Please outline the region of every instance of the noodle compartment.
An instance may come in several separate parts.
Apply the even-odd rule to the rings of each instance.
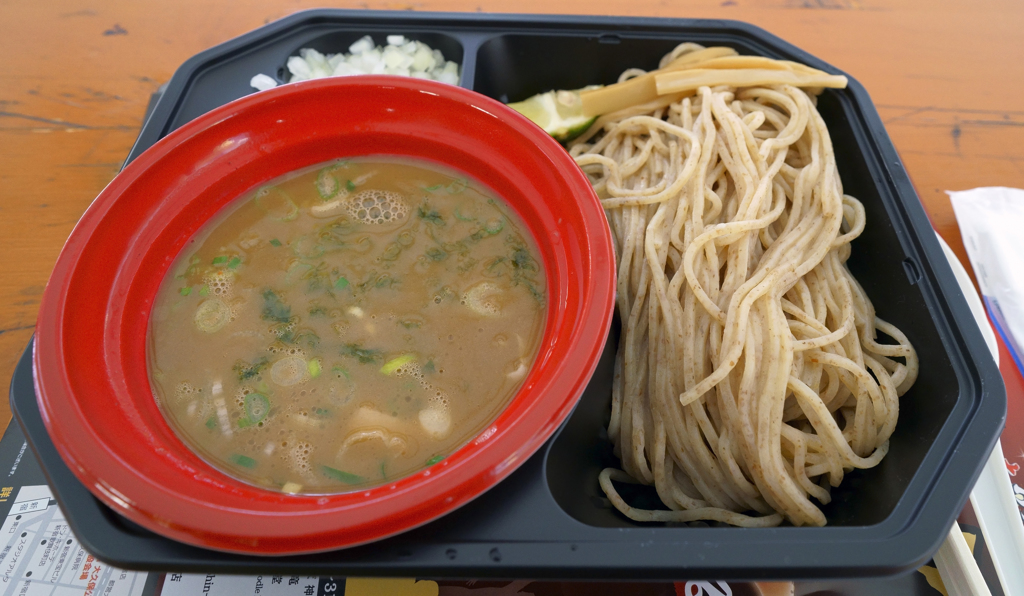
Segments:
[[[613,506],[632,520],[670,522],[709,521],[748,527],[827,524],[821,508],[851,470],[875,467],[886,454],[899,416],[899,397],[913,385],[918,373],[917,353],[901,330],[876,316],[873,305],[846,266],[853,240],[869,225],[861,202],[843,191],[829,132],[815,105],[821,88],[846,86],[846,79],[791,62],[741,56],[729,48],[682,44],[663,58],[659,71],[627,70],[616,84],[581,93],[584,114],[599,116],[590,129],[567,147],[600,195],[615,239],[618,271],[617,306],[622,325],[616,357],[609,435],[622,468],[606,468],[598,481]],[[636,508],[620,495],[621,482],[652,485],[665,509]]]

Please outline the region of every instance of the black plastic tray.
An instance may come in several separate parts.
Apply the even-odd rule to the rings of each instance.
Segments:
[[[283,573],[485,578],[579,579],[770,578],[853,577],[899,573],[922,565],[937,548],[968,495],[1003,425],[1006,401],[1002,381],[900,161],[865,90],[852,78],[848,89],[822,93],[817,104],[830,129],[845,191],[864,201],[869,227],[854,244],[850,266],[876,305],[879,315],[901,327],[919,351],[922,372],[915,386],[901,400],[900,419],[887,456],[878,467],[849,474],[825,510],[829,527],[757,529],[634,523],[609,506],[595,479],[603,466],[616,465],[603,429],[609,412],[612,352],[609,348],[576,410],[556,436],[509,478],[467,506],[428,525],[372,545],[309,556],[258,558],[206,551],[159,537],[121,518],[95,500],[64,465],[45,432],[33,394],[28,359],[23,357],[12,386],[12,407],[41,462],[72,527],[84,545],[102,559],[126,568],[234,573]],[[295,14],[195,56],[177,71],[142,129],[129,161],[170,131],[210,109],[252,92],[248,80],[258,72],[283,78],[285,60],[304,46],[337,53],[366,33],[382,44],[384,35],[400,33],[432,45],[463,65],[461,85],[503,101],[516,101],[545,90],[611,82],[627,67],[654,68],[662,55],[682,41],[732,46],[740,52],[794,60],[831,72],[841,72],[760,29],[739,22],[597,17],[400,13],[318,10]],[[642,490],[630,497],[642,501],[650,496]]]

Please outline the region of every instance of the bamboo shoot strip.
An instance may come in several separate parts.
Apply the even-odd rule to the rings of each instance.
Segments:
[[[695,69],[690,70],[662,73],[655,75],[656,87],[659,95],[663,94],[678,93],[691,90],[695,91],[701,87],[715,87],[724,85],[738,88],[749,87],[765,87],[783,85],[806,88],[846,88],[847,80],[845,76],[837,75],[800,73],[784,70],[754,69],[729,70],[709,69]]]

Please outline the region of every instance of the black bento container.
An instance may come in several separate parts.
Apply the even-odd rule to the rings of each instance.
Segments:
[[[899,158],[865,90],[852,78],[846,90],[825,90],[817,105],[830,130],[845,191],[864,202],[869,226],[854,244],[849,265],[875,304],[879,316],[903,329],[920,354],[921,372],[916,384],[901,400],[900,418],[886,458],[874,469],[849,473],[826,508],[828,527],[755,529],[632,522],[612,508],[597,484],[600,469],[617,464],[604,431],[609,413],[615,330],[598,369],[574,413],[554,438],[507,480],[463,508],[421,528],[369,545],[317,555],[263,558],[225,554],[183,545],[143,530],[100,504],[70,473],[45,432],[32,390],[28,351],[12,382],[12,405],[73,529],[87,549],[112,564],[133,569],[230,573],[556,579],[724,579],[848,577],[895,574],[921,566],[938,547],[973,486],[1003,424],[1006,403],[1003,383]],[[789,59],[837,74],[838,70],[756,27],[733,21],[314,10],[295,14],[195,56],[176,72],[142,129],[129,161],[176,127],[213,108],[253,92],[249,80],[259,72],[285,81],[287,58],[305,47],[339,53],[367,33],[380,45],[390,33],[424,41],[463,65],[461,85],[502,101],[517,101],[539,92],[613,82],[627,67],[655,68],[661,56],[683,41],[732,46],[741,53]],[[629,493],[636,503],[654,504],[650,490]]]

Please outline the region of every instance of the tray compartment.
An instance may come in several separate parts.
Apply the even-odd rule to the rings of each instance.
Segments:
[[[622,72],[628,68],[657,69],[659,59],[682,41],[646,37],[638,38],[606,33],[594,35],[554,35],[537,33],[533,34],[505,34],[494,37],[482,44],[477,55],[474,90],[503,102],[520,101],[536,94],[554,89],[578,89],[587,85],[614,83]]]
[[[912,389],[901,400],[901,415],[887,456],[877,468],[847,473],[843,483],[833,490],[833,501],[823,508],[832,526],[867,526],[881,522],[891,514],[918,470],[960,395],[959,383],[916,277],[912,283],[902,262],[910,259],[894,221],[900,217],[896,202],[872,157],[877,153],[855,104],[846,92],[827,90],[819,96],[818,108],[830,131],[845,192],[863,201],[869,221],[864,234],[854,242],[849,266],[874,303],[879,316],[905,331],[919,353],[922,373]],[[479,46],[474,90],[503,101],[516,101],[552,89],[576,89],[587,85],[612,83],[628,68],[656,69],[660,58],[684,40],[700,40],[707,33],[678,33],[674,35],[608,34],[571,35],[546,33],[497,35]],[[605,431],[610,410],[611,364],[602,362],[586,395],[549,452],[546,477],[557,503],[578,520],[601,527],[662,527],[666,524],[632,522],[612,508],[598,485],[597,476],[602,467],[619,465]],[[628,503],[640,507],[664,509],[652,488],[618,484]],[[730,46],[745,54],[764,53],[762,49],[733,34],[703,42]]]
[[[149,146],[183,124],[219,106],[255,92],[250,83],[252,76],[262,73],[284,84],[291,76],[286,67],[287,59],[303,48],[311,47],[323,53],[347,52],[350,45],[363,36],[370,35],[378,46],[386,44],[386,35],[400,34],[440,50],[446,59],[459,63],[462,74],[460,86],[472,86],[471,74],[477,41],[474,35],[458,35],[441,29],[433,19],[412,19],[399,23],[387,18],[372,18],[346,26],[340,26],[336,19],[311,17],[298,24],[287,25],[288,18],[263,27],[264,35],[244,36],[195,56],[180,67],[164,95],[168,101],[158,103],[152,114],[153,122],[143,129],[125,163],[130,162]]]
[[[461,42],[455,37],[434,31],[397,30],[389,29],[359,30],[338,30],[329,32],[303,42],[300,46],[295,47],[275,71],[275,76],[279,83],[286,83],[291,76],[286,67],[287,57],[299,56],[299,49],[312,48],[324,54],[348,53],[351,44],[369,34],[376,46],[383,46],[387,44],[386,36],[400,34],[411,40],[419,41],[442,53],[446,61],[453,61],[459,64],[461,69],[464,59],[464,50]]]

